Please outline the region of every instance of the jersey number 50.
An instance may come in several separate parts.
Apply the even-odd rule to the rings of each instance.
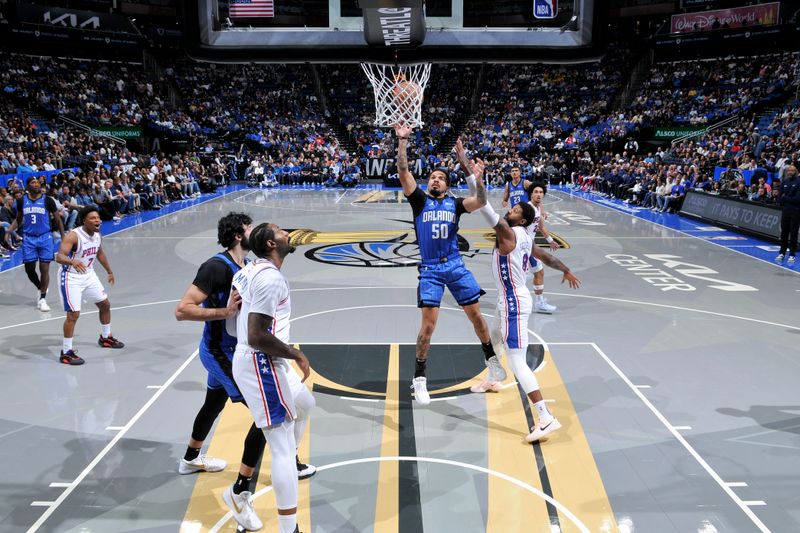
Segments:
[[[449,226],[446,224],[432,224],[432,239],[448,239]]]

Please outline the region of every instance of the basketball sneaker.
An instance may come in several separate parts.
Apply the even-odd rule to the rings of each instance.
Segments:
[[[101,334],[98,341],[99,346],[106,348],[120,349],[124,347],[124,343],[120,342],[111,335],[104,337]]]
[[[431,402],[429,394],[427,390],[426,378],[425,376],[421,376],[413,379],[411,388],[414,390],[414,395],[417,402],[421,405],[427,405]]]
[[[531,443],[539,441],[548,435],[556,431],[562,427],[558,420],[554,417],[549,420],[547,424],[542,424],[541,420],[539,424],[531,428],[532,432],[525,438],[527,442]]]
[[[787,263],[790,265],[796,264],[795,263],[796,259],[795,256],[791,255],[793,256],[789,256]]]
[[[49,312],[52,310],[51,309],[44,298],[40,298],[38,301],[37,305],[37,309],[40,311],[45,312]]]
[[[779,253],[775,258],[774,260],[777,262],[781,262],[783,261],[785,256],[784,255],[783,253]]]
[[[75,366],[82,365],[86,361],[76,354],[74,350],[68,350],[67,352],[61,351],[60,354],[60,362],[64,364]]]
[[[179,459],[178,469],[178,473],[182,475],[186,475],[204,471],[207,472],[218,472],[224,470],[227,465],[226,460],[210,457],[202,454],[191,461],[187,461],[183,458]]]
[[[298,479],[301,480],[306,479],[311,477],[315,474],[317,470],[315,466],[308,464],[304,464],[299,461],[299,456],[296,456],[296,465],[298,473]]]
[[[256,514],[252,504],[252,493],[248,491],[244,491],[238,495],[233,492],[233,487],[231,484],[223,494],[223,500],[229,508],[238,524],[247,531],[258,531],[263,528],[263,524]]]
[[[557,307],[549,304],[546,299],[547,298],[541,297],[535,304],[535,309],[537,313],[550,314],[554,313],[557,309]]]
[[[489,375],[487,379],[488,381],[501,382],[505,380],[507,376],[507,374],[504,368],[500,362],[498,356],[494,355],[485,361],[486,366],[489,370]]]

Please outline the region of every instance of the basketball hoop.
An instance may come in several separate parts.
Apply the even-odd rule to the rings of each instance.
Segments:
[[[412,127],[422,126],[421,108],[423,99],[423,93],[429,79],[431,68],[431,63],[404,65],[390,65],[367,63],[362,63],[361,66],[368,78],[374,90],[376,114],[375,124],[380,127],[393,127],[396,123]]]

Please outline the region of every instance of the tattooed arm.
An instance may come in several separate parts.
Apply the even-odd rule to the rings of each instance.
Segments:
[[[545,251],[534,244],[532,248],[532,255],[536,258],[540,260],[546,265],[551,268],[559,270],[563,273],[562,283],[567,282],[571,288],[576,289],[580,287],[581,282],[569,269],[564,263],[554,256]]]
[[[398,145],[396,159],[398,174],[403,190],[405,196],[411,195],[417,188],[417,184],[414,176],[410,173],[407,156],[407,152],[408,138],[411,133],[411,128],[407,126],[398,124],[394,126],[398,140]]]

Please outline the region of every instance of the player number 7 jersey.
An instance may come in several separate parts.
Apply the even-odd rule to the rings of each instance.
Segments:
[[[90,237],[81,226],[71,231],[76,234],[78,241],[75,250],[70,253],[69,257],[74,260],[76,259],[86,266],[86,273],[93,272],[93,265],[101,245],[101,234],[95,231]],[[81,274],[72,266],[64,265],[63,267],[67,273],[74,274]]]

